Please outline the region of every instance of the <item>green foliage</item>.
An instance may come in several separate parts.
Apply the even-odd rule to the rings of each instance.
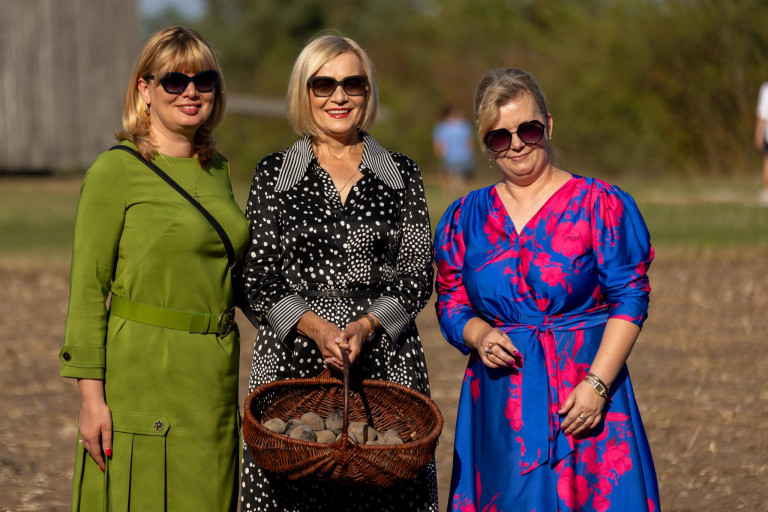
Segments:
[[[454,103],[471,115],[474,85],[489,68],[505,66],[525,68],[536,76],[546,92],[555,121],[555,140],[560,156],[558,164],[580,174],[644,173],[648,176],[757,173],[760,156],[751,146],[756,97],[760,83],[768,78],[768,3],[762,0],[432,0],[338,0],[330,3],[317,0],[209,0],[208,17],[195,23],[221,53],[230,92],[266,96],[282,96],[293,62],[308,39],[328,30],[356,39],[376,63],[382,103],[385,113],[372,130],[384,145],[412,156],[428,175],[436,164],[431,147],[431,130],[444,103]],[[236,168],[251,169],[259,157],[288,145],[295,137],[271,120],[230,117],[219,136]]]

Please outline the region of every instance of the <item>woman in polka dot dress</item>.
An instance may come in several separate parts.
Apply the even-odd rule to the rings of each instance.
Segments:
[[[255,343],[249,390],[276,380],[317,376],[326,366],[341,369],[341,348],[349,350],[353,373],[360,377],[394,381],[428,394],[429,387],[423,351],[414,320],[431,296],[433,271],[430,228],[422,181],[417,165],[406,156],[383,149],[365,130],[373,123],[377,111],[378,95],[371,62],[363,50],[351,39],[323,35],[309,43],[297,58],[289,82],[286,113],[293,128],[302,138],[286,150],[267,156],[257,166],[246,213],[252,225],[252,240],[246,253],[245,274],[252,309],[264,319]],[[390,489],[307,481],[289,481],[259,468],[245,450],[242,480],[242,510],[335,512],[349,510],[396,511],[437,510],[437,490],[434,463],[430,464],[421,477]]]

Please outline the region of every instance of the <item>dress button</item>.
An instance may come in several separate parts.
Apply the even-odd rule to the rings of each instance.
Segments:
[[[164,428],[164,422],[160,420],[157,420],[154,424],[154,426],[155,430],[160,431],[162,431]]]
[[[71,356],[69,352],[64,352],[62,355],[63,360],[67,362],[68,362],[71,360]]]

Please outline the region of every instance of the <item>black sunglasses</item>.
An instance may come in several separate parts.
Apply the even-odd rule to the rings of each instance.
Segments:
[[[198,92],[206,93],[214,90],[220,74],[215,70],[207,70],[198,73],[192,77],[180,72],[170,72],[164,75],[160,80],[161,85],[167,93],[177,95],[183,93],[191,82],[193,83]],[[155,75],[144,76],[145,80],[154,79]]]
[[[511,132],[504,128],[488,131],[482,140],[490,151],[497,152],[505,151],[511,146],[513,134],[517,134],[523,143],[528,144],[534,144],[538,142],[543,138],[545,131],[545,125],[537,120],[532,120],[520,124],[515,132]]]
[[[309,78],[308,84],[313,94],[317,97],[329,97],[333,95],[340,84],[345,93],[350,96],[360,96],[365,94],[367,87],[367,77],[363,75],[354,75],[348,76],[339,81],[332,77],[326,76],[314,76]]]

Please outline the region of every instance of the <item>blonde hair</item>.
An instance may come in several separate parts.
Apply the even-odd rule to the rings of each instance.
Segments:
[[[358,57],[368,80],[368,87],[365,97],[364,112],[358,129],[365,131],[373,124],[378,111],[378,91],[374,76],[374,65],[368,56],[356,42],[349,38],[332,35],[324,35],[311,40],[302,50],[294,64],[289,80],[286,96],[286,115],[291,126],[298,135],[318,136],[322,132],[313,117],[310,106],[308,80],[324,65],[339,55],[348,52],[352,53]]]
[[[523,70],[515,68],[497,68],[488,72],[481,80],[475,89],[474,106],[475,121],[478,135],[482,147],[487,150],[482,140],[490,127],[496,123],[499,117],[500,108],[524,94],[529,94],[533,99],[540,114],[546,118],[549,113],[547,109],[545,97],[541,88],[532,75]]]
[[[206,167],[216,154],[215,144],[212,134],[214,128],[224,119],[226,110],[226,95],[223,77],[216,55],[209,43],[196,30],[175,26],[158,31],[146,42],[135,63],[124,100],[122,116],[123,129],[115,134],[118,140],[127,140],[133,142],[144,157],[151,160],[158,150],[150,134],[150,113],[137,87],[139,79],[151,75],[159,78],[169,72],[178,71],[193,73],[214,69],[220,74],[214,92],[213,110],[209,118],[196,132],[194,142],[195,151],[201,164]]]

